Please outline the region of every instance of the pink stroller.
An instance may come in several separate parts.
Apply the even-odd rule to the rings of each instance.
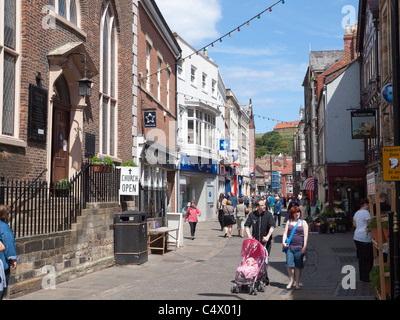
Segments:
[[[258,241],[254,239],[245,239],[242,246],[241,257],[240,261],[236,270],[235,283],[236,283],[231,289],[231,293],[239,293],[241,288],[249,287],[249,293],[252,294],[257,295],[258,291],[265,292],[265,285],[260,281],[262,277],[266,272],[268,265],[268,254],[264,246]]]

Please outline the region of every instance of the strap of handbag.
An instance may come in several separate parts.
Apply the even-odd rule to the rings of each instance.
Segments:
[[[289,245],[291,241],[294,234],[295,230],[299,224],[302,220],[303,219],[299,219],[299,220],[293,229],[290,236],[286,241],[287,245]]]

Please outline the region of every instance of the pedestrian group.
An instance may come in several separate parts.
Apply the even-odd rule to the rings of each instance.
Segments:
[[[233,234],[233,225],[237,226],[238,236],[243,238],[246,233],[247,237],[258,240],[265,248],[269,255],[271,250],[272,236],[275,228],[281,226],[282,208],[288,206],[289,220],[286,224],[282,242],[283,250],[286,254],[286,263],[289,279],[288,289],[295,285],[296,289],[300,289],[300,277],[303,267],[303,259],[307,249],[308,235],[308,225],[306,221],[308,214],[309,207],[304,199],[300,204],[301,198],[293,197],[287,199],[273,194],[261,197],[253,194],[251,198],[245,197],[236,197],[233,193],[229,192],[227,194],[221,193],[216,204],[216,212],[221,230],[225,238],[231,238]],[[187,209],[184,221],[188,221],[190,225],[191,239],[194,240],[196,225],[201,214],[200,210],[196,206],[194,201],[191,202]],[[269,285],[269,280],[268,273],[265,273],[261,280],[265,285]],[[288,235],[293,232],[293,235]],[[290,237],[290,244],[288,240]]]

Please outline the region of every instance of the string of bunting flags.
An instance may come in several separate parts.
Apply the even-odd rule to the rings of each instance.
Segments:
[[[139,82],[143,82],[143,85],[147,79],[162,72],[163,70],[167,71],[171,71],[174,66],[180,65],[181,62],[185,62],[186,59],[190,59],[194,55],[198,55],[202,51],[206,51],[210,46],[214,48],[215,44],[223,42],[223,39],[227,37],[232,37],[232,33],[236,32],[240,32],[243,26],[249,26],[251,21],[261,18],[261,15],[267,12],[272,12],[273,7],[277,6],[279,4],[285,4],[285,0],[280,0],[270,6],[253,17],[247,20],[243,23],[207,45],[185,57],[178,60],[176,64],[168,66],[157,71],[149,75],[147,75],[139,79]]]
[[[182,95],[186,99],[195,100],[199,102],[199,103],[203,103],[209,105],[209,106],[218,108],[219,111],[221,111],[220,108],[225,108],[225,110],[229,109],[233,109],[236,107],[230,107],[203,99],[189,95],[190,94],[183,93],[169,89],[165,87],[158,85],[159,88],[168,91],[177,95]],[[279,123],[289,123],[292,121],[285,121],[272,118],[261,115],[253,114],[254,117],[257,117],[266,120],[273,121]],[[151,88],[155,85],[151,84]]]

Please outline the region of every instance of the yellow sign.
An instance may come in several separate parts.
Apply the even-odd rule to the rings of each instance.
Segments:
[[[400,181],[400,147],[386,147],[382,149],[383,153],[383,180],[386,181]]]

